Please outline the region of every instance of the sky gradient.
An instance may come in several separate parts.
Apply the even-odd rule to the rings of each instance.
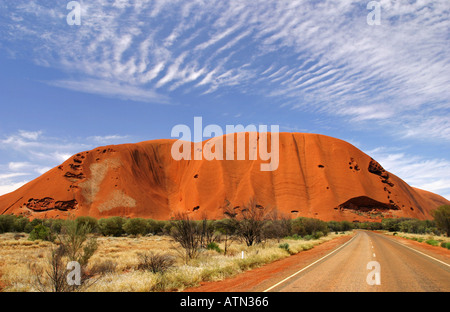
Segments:
[[[78,152],[104,145],[136,142],[170,137],[172,128],[179,123],[193,126],[193,117],[202,116],[204,124],[231,125],[279,125],[282,132],[306,132],[324,134],[348,141],[377,160],[385,168],[413,186],[435,192],[450,199],[450,39],[450,5],[448,0],[426,1],[379,1],[381,25],[368,25],[368,1],[209,0],[78,1],[81,9],[81,25],[68,25],[68,1],[44,1],[6,0],[0,4],[0,195],[12,191]]]

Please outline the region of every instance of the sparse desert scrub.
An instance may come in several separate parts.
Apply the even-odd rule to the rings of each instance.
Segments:
[[[204,281],[217,281],[286,257],[310,248],[321,243],[343,235],[344,234],[332,234],[313,240],[294,239],[268,240],[262,244],[257,244],[249,247],[243,242],[234,241],[228,248],[227,255],[220,253],[215,250],[201,249],[198,256],[186,263],[184,258],[180,256],[179,249],[182,247],[169,236],[107,237],[97,237],[97,251],[91,258],[87,267],[88,272],[95,275],[96,282],[82,291],[106,292],[111,291],[139,292],[156,291],[180,291],[186,288],[195,286]],[[46,241],[28,241],[28,234],[15,239],[12,233],[0,234],[0,259],[1,281],[4,286],[3,291],[39,291],[34,287],[29,268],[30,262],[44,265],[47,256],[54,244]],[[167,255],[174,257],[175,261],[172,266],[163,272],[155,273],[145,270],[139,270],[140,259],[138,255],[147,252]],[[280,243],[288,243],[289,251],[279,248]],[[218,247],[224,250],[224,242],[218,242]],[[240,258],[244,250],[244,259]]]
[[[450,237],[449,237],[442,235],[420,234],[407,233],[399,232],[392,233],[388,232],[385,232],[386,234],[391,235],[395,235],[408,239],[423,243],[426,243],[433,246],[440,246],[446,248],[447,244],[450,244]]]

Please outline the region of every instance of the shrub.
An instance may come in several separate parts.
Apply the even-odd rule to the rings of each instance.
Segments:
[[[271,219],[273,212],[257,204],[256,200],[253,197],[249,202],[242,207],[236,210],[227,204],[224,210],[224,215],[231,219],[235,225],[235,233],[240,240],[244,242],[247,246],[251,246],[255,244],[260,243],[266,238],[264,235],[264,228],[268,221]]]
[[[160,221],[151,219],[147,219],[149,220],[146,220],[147,224],[147,233],[150,233],[155,235],[164,233],[164,228],[167,222],[165,221]]]
[[[179,243],[184,250],[184,255],[185,261],[187,264],[189,260],[197,257],[201,244],[202,237],[201,232],[197,223],[189,218],[188,214],[184,213],[178,213],[175,218],[172,222],[172,227],[170,233],[171,237],[177,242]]]
[[[219,247],[217,243],[213,242],[210,242],[206,247],[206,249],[210,250],[214,250],[218,252],[219,253],[223,252],[222,251]]]
[[[98,274],[103,275],[109,273],[113,273],[115,272],[117,267],[117,263],[109,259],[98,262],[96,262],[92,267],[90,271],[91,274]]]
[[[324,233],[320,231],[318,231],[313,234],[314,239],[318,239],[324,236]]]
[[[450,205],[444,205],[439,207],[434,211],[433,212],[434,219],[436,223],[437,228],[444,233],[446,233],[447,237],[450,237]]]
[[[276,239],[280,240],[284,237],[288,236],[291,232],[291,222],[289,219],[281,217],[281,218],[276,214],[274,213],[272,218],[273,219],[266,222],[263,228],[263,236],[266,238],[272,239]]]
[[[291,236],[286,237],[289,239],[297,240],[301,240],[302,238],[301,236],[297,234],[294,234]]]
[[[430,240],[426,240],[425,242],[430,245],[434,246],[438,246],[439,245],[439,241],[437,241],[433,239],[428,239]]]
[[[138,270],[150,271],[154,273],[163,273],[173,266],[175,260],[172,256],[165,254],[158,254],[151,252],[145,253],[139,253],[138,255],[139,259],[139,263],[137,267]]]
[[[56,219],[52,220],[48,220],[49,222],[47,223],[46,221],[45,225],[49,227],[53,233],[61,233],[62,230],[65,226],[67,222],[71,222],[69,221],[68,221],[60,219]]]
[[[29,222],[30,221],[26,218],[22,216],[17,216],[14,221],[13,228],[15,232],[24,232],[25,230],[25,228]]]
[[[232,241],[232,237],[233,235],[236,231],[236,220],[232,219],[223,219],[215,222],[216,229],[222,236],[222,240],[224,243],[224,255],[226,255],[229,247]]]
[[[324,236],[328,235],[329,230],[328,223],[324,221],[317,219],[302,217],[292,220],[292,230],[293,234],[297,234],[303,236],[309,235],[313,235],[317,232],[321,232]],[[336,225],[335,223],[331,226]]]
[[[387,218],[385,219],[383,219],[381,223],[382,225],[382,229],[386,230],[390,232],[396,232],[400,231],[399,226],[399,222],[397,219]]]
[[[89,227],[91,233],[92,232],[96,232],[98,229],[98,221],[94,217],[88,216],[81,216],[77,218],[76,219],[75,221],[78,227],[79,226],[85,225]]]
[[[278,247],[287,251],[288,252],[290,252],[289,248],[289,244],[287,243],[282,243],[281,245],[280,243]]]
[[[27,233],[31,233],[31,232],[34,228],[36,226],[39,224],[43,224],[43,220],[37,219],[39,218],[36,218],[34,219],[28,223],[26,225],[24,229],[25,232]]]
[[[441,245],[441,247],[445,248],[450,249],[450,242],[442,242]]]
[[[123,225],[122,227],[126,234],[134,235],[138,235],[139,234],[144,235],[148,233],[148,223],[145,219],[139,218],[131,218],[133,219],[128,219]]]
[[[35,279],[35,284],[38,289],[42,291],[52,291],[56,292],[73,291],[88,285],[89,277],[86,273],[86,268],[89,260],[97,249],[97,240],[93,237],[89,238],[88,235],[91,230],[88,224],[78,224],[74,221],[67,221],[64,226],[59,237],[59,244],[56,248],[52,248],[46,267],[38,267],[35,263],[31,265],[30,269]],[[81,268],[80,285],[70,285],[67,282],[69,271],[66,260],[78,262]],[[49,228],[40,223],[30,234],[31,237],[35,233],[41,233],[35,229]]]
[[[75,261],[79,263],[82,267],[86,266],[89,260],[98,248],[97,241],[95,237],[88,237],[88,235],[92,230],[88,224],[81,224],[81,225],[76,222],[68,221],[65,225],[61,232],[62,234],[59,238],[60,242],[60,246],[63,246],[65,254],[69,259],[71,261]]]
[[[42,224],[39,224],[34,227],[34,229],[30,232],[29,236],[29,240],[33,241],[35,240],[39,240],[54,241],[55,237],[54,236],[51,232],[50,228]]]
[[[106,236],[119,236],[125,233],[123,229],[124,219],[120,217],[108,217],[110,218],[105,218],[98,220],[98,227],[101,233],[102,234]]]
[[[15,217],[14,215],[0,215],[0,233],[12,232],[14,231],[14,227]]]
[[[210,243],[213,243],[220,240],[221,235],[219,231],[217,229],[216,223],[215,221],[207,220],[206,216],[205,214],[203,218],[199,223],[199,227],[201,238],[201,247],[203,248],[207,248]]]
[[[67,278],[68,271],[63,262],[64,250],[62,246],[60,246],[51,249],[50,255],[47,259],[47,265],[43,267],[36,264],[38,263],[31,263],[29,266],[30,272],[34,279],[34,285],[39,291],[44,292],[63,292],[70,291],[71,287],[67,282],[66,276]]]

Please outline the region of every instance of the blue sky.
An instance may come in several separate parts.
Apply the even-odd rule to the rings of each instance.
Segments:
[[[178,124],[193,126],[193,116],[202,116],[204,124],[279,125],[280,131],[321,133],[348,141],[378,160],[385,168],[414,186],[438,193],[450,199],[450,8],[448,0],[428,1],[379,1],[381,25],[367,25],[368,1],[224,0],[162,0],[122,1],[118,0],[80,1],[81,25],[68,25],[66,18],[70,11],[65,0],[53,1],[4,0],[0,4],[0,195],[12,191],[78,152],[102,145],[126,143],[170,137],[171,129]]]

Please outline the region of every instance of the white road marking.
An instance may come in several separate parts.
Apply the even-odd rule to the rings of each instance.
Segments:
[[[407,248],[416,252],[432,259],[436,261],[449,267],[450,267],[450,264],[448,264],[431,256],[430,256],[415,249],[398,242],[392,239],[390,240],[398,244]]]
[[[343,245],[338,248],[334,250],[328,254],[319,259],[307,266],[303,268],[295,273],[291,275],[279,282],[265,290],[262,292],[267,292],[280,285],[293,277],[297,275],[303,271],[324,259],[342,248],[351,242],[357,235],[355,235],[355,236]]]

